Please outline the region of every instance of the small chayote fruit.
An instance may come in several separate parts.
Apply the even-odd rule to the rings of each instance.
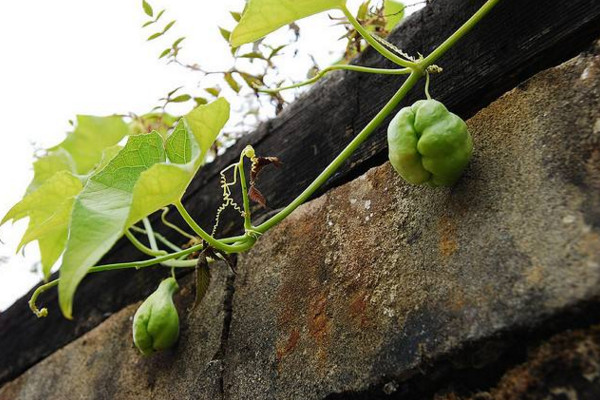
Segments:
[[[427,183],[436,186],[451,186],[459,179],[470,160],[473,148],[472,139],[467,129],[466,123],[456,115],[448,111],[443,104],[435,100],[421,100],[416,102],[412,106],[401,109],[391,122],[388,128],[388,136],[389,158],[393,167],[407,182],[418,185]]]
[[[176,342],[179,336],[179,318],[178,313],[172,299],[173,295],[179,288],[178,284],[174,278],[170,277],[162,281],[156,291],[151,294],[142,304],[138,309],[133,320],[133,339],[136,346],[144,355],[149,355],[156,351],[163,350],[172,347]]]

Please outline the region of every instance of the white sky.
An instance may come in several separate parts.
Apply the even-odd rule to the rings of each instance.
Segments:
[[[168,33],[169,40],[145,41],[155,28],[140,29],[146,18],[141,9],[141,1],[106,0],[99,2],[80,0],[63,0],[56,2],[33,0],[4,2],[0,16],[0,107],[2,118],[0,157],[0,218],[21,198],[32,177],[33,148],[47,148],[61,141],[69,129],[68,120],[79,114],[105,115],[130,112],[142,113],[148,111],[169,91],[179,86],[197,87],[198,75],[157,59],[160,52],[179,36],[188,37],[183,43],[183,60],[197,62],[208,69],[224,69],[230,66],[229,51],[219,33],[216,25],[231,29],[234,23],[227,11],[243,9],[243,0],[224,0],[216,1],[150,0],[155,12],[167,7],[161,26],[172,18],[178,21]],[[26,219],[15,224],[7,223],[0,230],[0,276],[0,311],[7,308],[41,279],[35,267],[39,257],[36,242],[26,246],[25,256],[15,254],[15,249],[26,227]],[[336,39],[345,32],[341,27],[333,27],[326,13],[301,21],[302,41],[299,46],[308,47],[322,68],[336,61],[342,53],[344,44]],[[279,62],[285,75],[301,81],[311,64],[308,58],[297,60],[289,56]],[[191,104],[170,111],[183,114]],[[360,1],[349,0],[353,10]],[[285,36],[286,31],[277,34]]]

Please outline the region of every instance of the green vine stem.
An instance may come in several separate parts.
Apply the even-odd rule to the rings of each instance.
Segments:
[[[38,318],[42,318],[48,316],[48,311],[46,307],[42,308],[41,310],[36,307],[36,301],[40,294],[58,285],[60,279],[56,279],[40,286],[35,290],[30,299],[28,303],[31,310]]]
[[[244,157],[247,156],[248,146],[241,154],[237,170],[239,174],[240,180],[241,189],[243,200],[244,222],[244,226],[245,230],[252,229],[250,205],[248,193],[247,184],[245,176],[244,165]],[[250,147],[253,154],[254,150]]]
[[[402,66],[409,68],[412,72],[396,93],[370,122],[300,195],[281,211],[257,227],[252,227],[250,222],[249,203],[243,167],[244,152],[240,159],[239,170],[244,199],[246,235],[216,239],[204,231],[193,219],[180,201],[174,204],[177,209],[190,228],[212,247],[227,253],[243,252],[253,247],[256,241],[256,233],[263,234],[280,222],[306,201],[323,185],[373,132],[398,105],[408,92],[435,62],[478,23],[500,0],[488,0],[474,15],[427,57],[416,62],[405,61],[385,48],[364,29],[344,6],[342,10],[350,21],[365,40],[385,57]],[[203,248],[203,244],[197,244],[185,249],[166,254],[162,253],[157,257],[147,260],[103,265],[90,268],[89,273],[130,268],[139,269],[158,264],[173,267],[194,267],[197,261],[181,259]],[[153,231],[150,225],[145,223],[145,230],[134,226],[133,230],[147,233],[153,249],[149,249],[139,242],[129,231],[126,235],[136,246],[136,241],[145,252],[158,250],[155,238],[164,243],[172,249],[180,249]],[[58,279],[39,286],[34,292],[28,305],[39,318],[47,315],[47,308],[38,310],[35,303],[39,295],[58,284]]]
[[[148,218],[149,217],[143,217],[142,221],[144,228],[147,232],[147,236],[149,241],[150,247],[154,252],[158,252],[159,250],[154,235],[154,231]]]
[[[191,240],[193,240],[198,239],[185,231],[176,225],[170,222],[166,219],[166,217],[170,210],[169,207],[164,207],[162,212],[161,215],[161,220],[165,226],[169,227],[177,232],[181,235]]]
[[[344,14],[348,20],[362,37],[375,49],[383,56],[396,64],[401,66],[410,68],[414,70],[420,67],[417,64],[411,61],[406,60],[397,55],[393,53],[384,46],[378,41],[372,37],[368,31],[360,24],[348,9],[345,5],[341,7],[341,10]]]
[[[144,226],[147,233],[151,248],[156,254],[154,255],[163,255],[168,253],[163,251],[159,251],[154,234],[154,231],[148,218],[147,217],[143,219]],[[198,259],[194,259],[190,260],[171,260],[165,261],[161,263],[163,266],[175,268],[176,267],[192,267],[196,265]],[[174,274],[174,271],[171,272]]]
[[[501,0],[489,0],[474,14],[458,29],[448,38],[423,60],[419,62],[420,65],[427,67],[434,64],[437,60],[451,48],[465,35],[488,13],[489,13],[494,6],[498,4]]]
[[[284,219],[299,206],[309,199],[311,195],[325,183],[329,177],[333,175],[340,167],[383,121],[395,108],[412,87],[417,83],[421,76],[420,72],[413,72],[396,93],[371,121],[367,125],[347,146],[321,173],[300,195],[281,211],[254,229],[263,234]]]
[[[174,244],[159,233],[155,232],[153,232],[153,234],[158,241],[159,241],[172,250],[177,252],[182,250],[180,247]],[[147,231],[134,225],[130,227],[131,230],[146,235]]]
[[[348,145],[302,193],[281,211],[254,229],[260,233],[264,233],[280,222],[311,197],[344,162],[371,134],[396,107],[408,92],[424,74],[428,67],[432,65],[447,51],[476,25],[500,0],[489,0],[453,34],[446,40],[427,57],[407,66],[406,61],[401,59],[401,65],[411,68],[413,72],[396,93],[384,107]],[[350,12],[344,7],[343,11],[360,34],[377,50],[385,57],[392,60],[387,49],[382,50],[382,46],[370,36],[354,18]]]
[[[289,86],[271,89],[263,87],[255,87],[259,92],[270,93],[275,93],[286,90],[302,87],[316,82],[329,72],[336,70],[346,70],[358,72],[389,75],[399,75],[408,74],[412,71],[410,68],[394,69],[386,69],[367,67],[355,65],[333,65],[328,67],[327,67],[320,71],[312,78]]]
[[[177,252],[171,253],[151,259],[121,263],[108,264],[91,267],[87,273],[92,273],[115,270],[131,268],[139,269],[151,266],[169,261],[176,258],[184,257],[190,254],[203,249],[203,244],[198,244]]]
[[[93,267],[87,273],[95,273],[114,270],[133,268],[138,269],[158,264],[162,264],[167,267],[176,268],[188,268],[195,267],[197,263],[197,259],[187,260],[171,260],[174,258],[188,255],[196,251],[202,250],[203,246],[200,244],[176,253],[167,254],[163,256],[148,260],[134,262],[110,264]],[[28,303],[30,308],[38,318],[46,317],[48,313],[47,308],[38,309],[36,305],[37,298],[46,291],[58,285],[60,277],[36,288]]]
[[[242,252],[252,247],[256,240],[256,239],[246,235],[236,244],[230,245],[214,238],[201,228],[189,214],[181,202],[179,201],[174,204],[177,209],[183,218],[193,231],[197,234],[211,246],[227,253],[233,253]]]
[[[430,81],[430,75],[429,71],[426,71],[426,75],[425,92],[426,98],[429,100],[433,99],[432,98],[429,91]]]
[[[167,254],[167,252],[161,250],[149,248],[147,247],[142,243],[131,233],[129,229],[125,231],[125,235],[129,240],[137,249],[146,254],[152,256],[158,256]]]

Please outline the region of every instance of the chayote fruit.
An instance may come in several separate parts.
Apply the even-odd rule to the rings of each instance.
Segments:
[[[149,355],[156,351],[163,350],[172,347],[179,337],[179,317],[175,306],[172,299],[173,295],[179,288],[178,284],[174,278],[170,277],[162,281],[156,291],[151,294],[142,304],[136,312],[133,321],[133,339],[136,346],[144,355]]]
[[[418,185],[427,183],[436,186],[451,186],[460,178],[472,155],[472,139],[467,129],[466,123],[456,115],[448,111],[443,104],[435,100],[419,100],[409,107],[402,108],[393,119],[389,125],[387,134],[390,162],[394,168],[407,182]]]

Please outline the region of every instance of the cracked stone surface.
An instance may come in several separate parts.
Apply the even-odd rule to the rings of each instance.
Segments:
[[[452,189],[415,187],[404,184],[387,163],[299,208],[287,220],[261,238],[255,249],[240,257],[233,292],[226,266],[214,268],[214,279],[202,305],[188,314],[182,311],[182,337],[175,350],[147,358],[139,356],[130,339],[130,324],[137,305],[126,308],[93,330],[52,355],[0,389],[0,399],[142,399],[301,399],[344,398],[368,389],[361,398],[376,398],[387,394],[401,398],[402,386],[442,357],[450,357],[470,343],[487,340],[514,330],[541,329],[549,318],[584,305],[598,324],[600,288],[600,59],[597,52],[583,55],[539,74],[490,105],[467,122],[475,140],[474,158],[464,178]],[[555,394],[591,398],[600,385],[598,327],[591,324],[574,333],[559,333],[540,346],[523,365],[505,366],[483,397],[473,392],[473,398],[536,398],[541,386],[549,384],[555,370],[564,364],[591,384],[570,387],[565,381]],[[193,297],[189,276],[177,301],[181,311],[189,306]],[[518,383],[519,371],[529,371],[538,386],[530,389]],[[436,398],[458,399],[450,391]]]

